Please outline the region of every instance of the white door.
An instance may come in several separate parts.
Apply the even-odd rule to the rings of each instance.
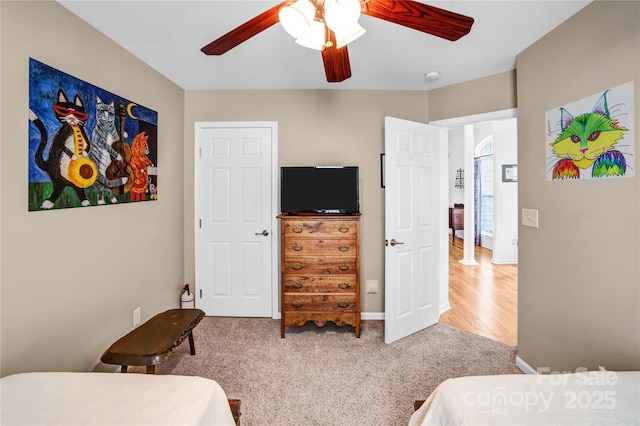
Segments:
[[[212,316],[271,317],[272,313],[273,278],[276,274],[277,260],[274,256],[278,231],[274,228],[276,212],[274,168],[274,150],[276,123],[198,123],[196,127],[195,248],[195,270],[196,306]]]
[[[439,320],[440,309],[439,290],[448,283],[446,233],[446,180],[443,175],[447,171],[446,141],[441,141],[443,135],[436,127],[386,116],[385,124],[385,342],[390,343],[434,324]]]

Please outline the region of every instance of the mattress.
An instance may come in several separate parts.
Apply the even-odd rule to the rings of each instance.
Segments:
[[[409,426],[425,425],[640,425],[640,372],[616,372],[603,370],[562,374],[540,375],[504,375],[463,377],[446,380],[437,387],[425,402],[410,418]]]
[[[106,373],[81,373],[43,372],[10,375],[0,379],[0,424],[5,425],[199,425],[210,425],[231,426],[235,425],[226,394],[216,381],[198,377],[161,375]]]

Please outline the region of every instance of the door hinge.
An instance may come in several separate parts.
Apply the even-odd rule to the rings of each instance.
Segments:
[[[202,158],[202,147],[199,147],[199,157]]]
[[[202,228],[202,221],[203,220],[199,219],[199,228]]]
[[[202,289],[199,289],[199,293],[201,300],[202,298]]]

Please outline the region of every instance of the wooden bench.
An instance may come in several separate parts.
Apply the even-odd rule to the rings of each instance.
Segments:
[[[205,313],[199,309],[171,309],[157,315],[119,339],[108,348],[101,357],[101,361],[108,364],[121,365],[121,372],[126,373],[129,366],[146,366],[146,373],[154,374],[156,365],[170,356],[174,348],[181,344],[185,339],[189,339],[191,355],[195,355],[195,348],[192,331],[204,317]]]
[[[190,347],[190,354],[195,356],[195,346],[192,331],[204,317],[205,313],[199,309],[171,309],[155,316],[115,342],[105,351],[101,358],[102,363],[121,365],[121,372],[126,373],[129,366],[146,366],[146,374],[155,374],[155,366],[170,356],[173,350],[188,338]],[[240,409],[241,401],[237,399],[228,399],[229,403],[236,425],[240,426]]]

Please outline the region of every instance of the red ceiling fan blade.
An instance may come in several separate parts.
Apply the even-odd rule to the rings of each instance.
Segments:
[[[377,18],[433,35],[449,40],[454,41],[469,33],[470,29],[474,22],[473,18],[462,15],[432,6],[410,0],[369,0],[363,4],[363,9],[361,13]]]
[[[287,0],[269,9],[257,16],[241,25],[202,48],[201,51],[208,55],[221,55],[270,27],[279,22],[278,12],[282,8],[295,2],[292,0]]]
[[[341,82],[351,77],[351,72],[347,47],[346,45],[340,48],[336,48],[336,38],[333,31],[328,30],[328,38],[332,45],[322,50],[322,55],[327,82]]]

